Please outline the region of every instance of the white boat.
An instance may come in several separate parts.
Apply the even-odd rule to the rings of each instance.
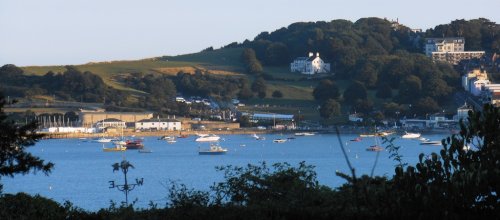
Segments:
[[[405,134],[400,137],[402,138],[409,139],[418,138],[422,135],[419,133],[413,133],[405,132]]]
[[[274,139],[273,142],[276,143],[283,143],[287,141],[287,139]]]
[[[176,143],[176,139],[175,138],[173,139],[169,139],[168,138],[167,143],[171,144]]]
[[[438,146],[442,144],[441,141],[423,141],[419,144],[422,145],[431,145]]]
[[[201,134],[197,135],[200,136],[194,140],[197,142],[214,142],[219,141],[220,137],[216,135]]]
[[[109,138],[105,138],[104,137],[100,138],[96,140],[95,141],[99,143],[108,143],[112,141],[113,140]]]
[[[216,144],[211,144],[209,149],[207,150],[199,150],[199,155],[219,155],[226,154],[228,150],[226,148],[222,148],[220,145]]]
[[[265,137],[261,137],[256,134],[253,134],[252,137],[256,140],[265,140]]]
[[[315,133],[311,132],[298,132],[293,135],[298,136],[311,136],[315,135]]]

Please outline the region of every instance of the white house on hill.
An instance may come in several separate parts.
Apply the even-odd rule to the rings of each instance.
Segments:
[[[318,54],[317,52],[315,56],[312,52],[310,52],[308,57],[299,57],[297,58],[290,64],[291,72],[299,72],[305,74],[309,74],[311,75],[317,73],[326,73],[330,72],[330,64],[324,62],[319,56],[319,52]]]

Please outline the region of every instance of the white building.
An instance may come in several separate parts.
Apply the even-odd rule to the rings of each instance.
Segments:
[[[173,119],[144,119],[135,123],[135,129],[142,130],[161,130],[180,131],[181,129],[181,122],[177,120]]]
[[[466,121],[468,117],[468,111],[473,110],[473,108],[469,105],[466,102],[465,104],[457,109],[457,114],[454,118],[457,122],[461,120]]]
[[[486,71],[478,69],[472,69],[474,70],[470,71],[462,76],[462,85],[465,90],[470,92],[471,90],[471,79],[472,81],[472,82],[476,80],[488,80],[488,76],[486,72]]]
[[[312,52],[310,52],[308,57],[299,57],[294,60],[290,65],[291,72],[299,72],[305,74],[309,74],[311,75],[317,73],[326,73],[330,72],[330,64],[324,62],[319,56],[319,52],[318,54],[317,52],[315,56]]]
[[[458,64],[461,60],[466,59],[481,58],[486,53],[483,51],[465,51],[464,48],[465,43],[465,39],[460,37],[452,37],[450,38],[427,38],[425,46],[425,54],[430,57],[435,61],[447,62],[453,64]]]

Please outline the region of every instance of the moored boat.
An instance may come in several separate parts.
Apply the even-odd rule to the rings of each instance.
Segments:
[[[356,137],[356,138],[349,140],[353,142],[358,142],[362,140],[362,138],[360,137]]]
[[[194,140],[197,142],[214,142],[219,141],[220,137],[216,135],[201,134],[197,135],[200,136]]]
[[[211,144],[209,149],[207,150],[199,150],[199,155],[219,155],[226,154],[228,150],[226,148],[222,148],[220,145],[216,144]]]
[[[265,140],[265,137],[259,136],[257,134],[253,134],[252,137],[256,140]]]
[[[422,135],[419,133],[414,133],[404,132],[406,133],[402,135],[401,138],[410,139],[414,138],[418,138]]]
[[[106,152],[116,152],[125,151],[127,148],[123,145],[119,143],[115,143],[114,146],[115,147],[109,148],[105,148],[103,144],[103,151]]]
[[[370,151],[383,151],[383,148],[378,145],[373,145],[369,147],[365,150]]]
[[[138,140],[127,140],[125,146],[127,150],[143,149],[144,147],[144,143],[143,145],[142,140],[136,139]]]
[[[419,144],[422,145],[431,145],[438,146],[442,144],[441,141],[423,141]]]
[[[311,132],[298,132],[293,135],[298,136],[311,136],[315,135],[315,133]]]
[[[287,139],[283,139],[279,138],[280,139],[274,139],[273,142],[276,143],[283,143],[287,141]]]

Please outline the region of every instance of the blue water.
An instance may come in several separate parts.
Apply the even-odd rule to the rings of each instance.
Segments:
[[[271,142],[276,138],[286,138],[288,135],[264,135],[266,140],[255,140],[249,135],[222,135],[221,146],[229,149],[227,155],[198,155],[198,148],[208,148],[208,144],[201,144],[194,141],[194,136],[178,140],[176,144],[169,144],[154,137],[146,137],[144,143],[153,153],[140,153],[136,151],[116,152],[102,152],[102,144],[82,141],[77,139],[63,139],[41,140],[36,146],[29,148],[31,153],[55,164],[55,168],[49,176],[40,173],[1,179],[6,193],[26,192],[32,194],[39,194],[59,202],[70,201],[76,206],[89,210],[96,210],[110,206],[110,199],[117,202],[124,201],[124,194],[116,189],[110,189],[108,181],[123,183],[123,173],[113,172],[111,165],[124,159],[130,161],[136,168],[129,171],[129,181],[138,178],[144,178],[144,185],[138,187],[130,193],[129,200],[137,199],[136,207],[147,207],[150,201],[162,206],[167,202],[168,186],[171,179],[195,189],[206,190],[214,183],[222,180],[223,173],[215,171],[216,166],[231,165],[244,166],[265,161],[269,164],[277,162],[287,162],[294,166],[303,160],[309,165],[314,165],[320,184],[337,187],[346,182],[335,175],[335,171],[350,173],[336,136],[332,134],[318,134],[320,135],[299,137],[281,144]],[[365,138],[359,142],[349,142],[358,135],[341,135],[349,158],[358,176],[362,174],[370,174],[377,153],[366,151],[366,147],[375,144],[375,138]],[[404,161],[414,165],[418,160],[418,153],[438,152],[441,147],[420,145],[418,140],[396,139],[394,143],[402,147],[400,151]],[[390,159],[388,151],[381,151],[375,171],[376,175],[392,176],[396,162]],[[432,140],[440,140],[448,135],[447,134],[422,135]]]

